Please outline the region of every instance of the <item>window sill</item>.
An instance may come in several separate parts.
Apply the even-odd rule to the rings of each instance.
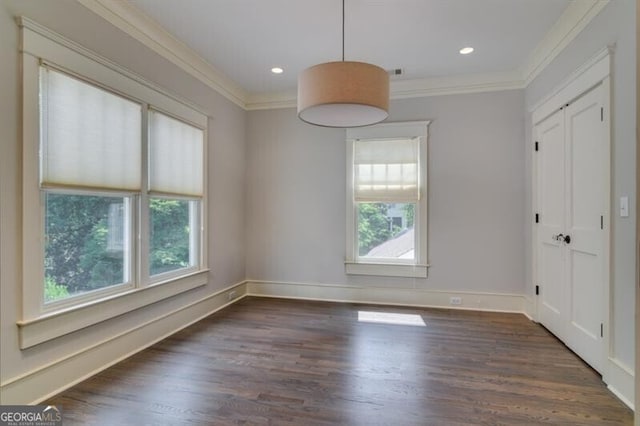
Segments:
[[[367,263],[345,262],[345,273],[351,275],[363,275],[380,276],[397,277],[420,278],[426,278],[429,265],[401,264]]]
[[[157,283],[148,287],[135,289],[81,305],[41,316],[37,318],[18,322],[20,342],[20,348],[25,349],[110,319],[115,317],[201,286],[207,283],[208,270],[205,269],[179,278],[162,283]]]

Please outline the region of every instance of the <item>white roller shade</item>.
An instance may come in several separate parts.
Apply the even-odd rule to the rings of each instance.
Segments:
[[[410,202],[419,200],[419,137],[410,139],[360,140],[354,141],[354,201],[371,202]]]
[[[46,67],[41,67],[42,82],[41,87],[41,184],[48,186],[65,186],[95,188],[129,190],[139,190],[141,186],[141,105],[110,92]]]
[[[203,196],[203,166],[204,132],[200,129],[156,111],[150,111],[149,120],[149,188],[151,192],[158,194],[174,194],[192,196]]]

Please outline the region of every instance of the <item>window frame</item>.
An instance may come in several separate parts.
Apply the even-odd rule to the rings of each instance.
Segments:
[[[349,275],[368,275],[398,277],[426,278],[429,265],[427,261],[427,196],[428,170],[427,165],[428,127],[431,121],[413,121],[409,122],[390,122],[364,127],[347,129],[346,134],[346,246],[345,273]],[[419,138],[419,198],[416,202],[414,221],[415,245],[415,257],[413,261],[405,259],[363,258],[359,256],[358,231],[358,203],[354,196],[354,141],[365,139],[392,139]],[[397,203],[407,203],[398,199]]]
[[[21,29],[23,174],[22,185],[23,236],[22,259],[23,282],[22,315],[18,320],[20,347],[24,349],[131,311],[206,284],[208,280],[207,249],[207,170],[205,166],[207,157],[208,117],[194,106],[114,63],[26,18],[17,20]],[[142,105],[141,137],[142,141],[141,170],[142,187],[139,192],[82,188],[40,187],[40,71],[43,65]],[[130,235],[132,248],[130,256],[130,280],[133,285],[118,285],[44,304],[44,203],[46,191],[69,191],[89,195],[108,195],[128,197],[130,206]],[[198,199],[197,208],[197,261],[195,267],[179,269],[179,273],[161,274],[151,277],[148,269],[149,223],[148,162],[148,115],[151,108],[203,130],[203,193],[201,197],[188,197]]]

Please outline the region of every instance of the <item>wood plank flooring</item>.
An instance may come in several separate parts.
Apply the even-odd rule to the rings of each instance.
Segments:
[[[632,425],[634,414],[608,391],[599,376],[546,330],[520,315],[437,309],[421,309],[253,298],[246,298],[47,401],[64,408],[64,424],[137,425],[229,425],[238,424],[311,425]]]

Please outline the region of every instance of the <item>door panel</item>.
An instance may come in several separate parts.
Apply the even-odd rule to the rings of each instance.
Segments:
[[[564,334],[563,315],[564,317],[565,293],[562,283],[562,278],[564,274],[561,243],[552,238],[562,232],[565,218],[564,211],[564,139],[565,135],[563,113],[560,111],[536,126],[536,139],[539,143],[538,170],[538,190],[539,222],[537,239],[539,243],[538,254],[538,276],[543,285],[541,289],[539,314],[540,320],[548,329],[561,338]]]
[[[591,254],[573,250],[571,256],[571,264],[572,286],[571,290],[572,298],[571,325],[577,328],[581,333],[585,333],[590,339],[595,339],[599,337],[600,331],[600,319],[591,309],[594,300],[600,300],[600,294],[597,287],[594,283],[597,279],[598,274],[597,259]]]
[[[563,271],[562,253],[559,247],[552,244],[542,243],[540,261],[541,261],[540,276],[541,282],[545,283],[541,293],[541,301],[542,314],[540,320],[547,328],[559,337],[563,334],[563,323],[564,289],[558,277],[562,275]]]
[[[566,233],[572,237],[571,243],[567,244],[567,269],[571,272],[567,278],[571,296],[570,317],[567,344],[598,371],[602,371],[602,341],[600,333],[603,311],[603,235],[600,218],[603,213],[603,179],[602,160],[603,128],[601,119],[602,89],[601,84],[584,95],[568,106],[565,111],[567,155],[567,206]]]

